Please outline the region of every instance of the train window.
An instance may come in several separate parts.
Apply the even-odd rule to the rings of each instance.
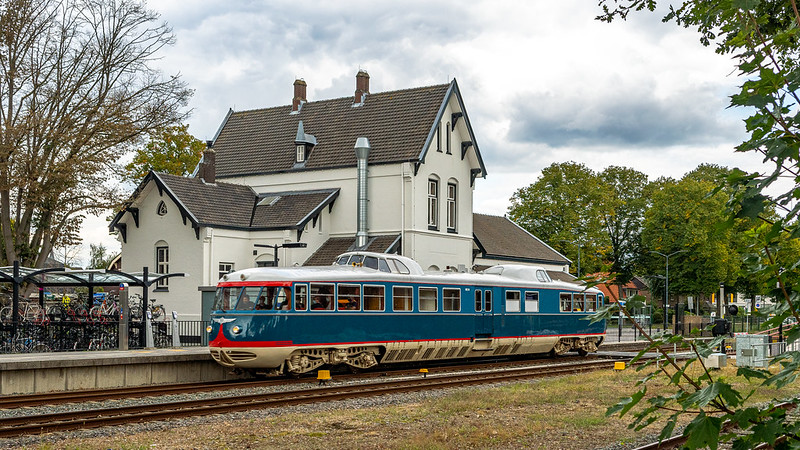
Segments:
[[[310,285],[311,307],[312,310],[333,310],[334,298],[334,286],[330,284],[313,283]]]
[[[597,298],[596,294],[586,294],[585,297],[585,311],[589,312],[593,312],[596,311],[597,305],[597,301],[596,303]]]
[[[276,309],[281,310],[289,310],[290,308],[291,291],[290,288],[275,287],[276,293]]]
[[[536,273],[537,280],[541,282],[549,282],[551,281],[549,277],[545,271],[543,270],[537,270]]]
[[[254,300],[258,298],[258,295],[261,289],[260,287],[246,287],[244,291],[236,305],[236,310],[253,310],[255,306],[255,302]]]
[[[419,311],[437,311],[438,288],[434,288],[426,287],[420,287],[418,291],[419,303]]]
[[[338,298],[337,302],[339,310],[361,310],[361,286],[357,285],[339,284],[338,289]]]
[[[363,262],[363,266],[369,268],[377,270],[378,268],[378,258],[371,256],[366,256]]]
[[[461,290],[456,288],[443,288],[443,311],[460,311],[461,307]]]
[[[374,286],[364,285],[364,310],[375,311],[383,311],[385,306],[384,291],[384,286]]]
[[[520,312],[520,291],[506,291],[506,309],[505,307],[506,312]]]
[[[585,311],[584,296],[583,294],[577,293],[573,295],[573,306],[572,310],[578,312]]]
[[[214,310],[227,310],[231,309],[232,305],[235,304],[242,289],[238,287],[224,287],[217,290],[215,301]]]
[[[347,265],[350,257],[349,255],[344,255],[346,256],[342,256],[337,259],[336,264],[341,265]]]
[[[525,312],[539,312],[539,293],[535,291],[525,291]]]
[[[295,302],[294,309],[297,311],[305,311],[307,308],[307,293],[308,287],[304,284],[295,284]]]
[[[393,311],[412,311],[413,295],[413,288],[409,286],[394,286],[392,294],[393,299]]]
[[[492,310],[492,291],[487,289],[484,293],[484,311],[489,312],[493,311]]]
[[[358,265],[362,265],[364,257],[363,255],[352,255],[348,263],[355,266]]]
[[[394,267],[393,273],[394,272],[404,274],[410,274],[410,271],[405,264],[400,261],[396,259],[390,258],[389,260],[388,258],[389,265]]]
[[[481,290],[475,290],[475,311],[479,313],[482,309],[482,301]]]
[[[385,272],[390,273],[391,271],[387,262],[383,259],[379,259],[378,262],[378,270],[382,272]]]
[[[560,310],[563,312],[567,312],[572,311],[572,294],[568,293],[561,293],[560,296]]]

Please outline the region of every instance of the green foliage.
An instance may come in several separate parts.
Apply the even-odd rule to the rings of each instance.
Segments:
[[[767,326],[777,326],[790,317],[794,324],[800,323],[800,294],[798,290],[798,239],[800,235],[800,49],[800,14],[797,0],[736,0],[717,2],[687,0],[671,6],[663,21],[698,30],[702,45],[715,44],[717,53],[731,55],[744,81],[739,91],[731,96],[731,107],[745,108],[752,113],[744,122],[750,138],[735,148],[739,152],[755,152],[764,157],[764,173],[747,173],[737,169],[724,174],[726,184],[704,198],[699,195],[715,175],[713,170],[705,170],[679,182],[663,183],[674,194],[670,202],[682,204],[671,208],[654,194],[654,205],[659,202],[664,204],[646,220],[643,241],[669,246],[686,244],[699,259],[678,266],[676,270],[691,273],[688,263],[710,270],[702,275],[731,280],[735,272],[751,281],[741,283],[742,288],[754,294],[765,286],[777,302]],[[742,395],[708,370],[694,376],[687,371],[688,363],[681,366],[664,355],[668,362],[659,368],[673,386],[673,396],[647,398],[648,405],[637,409],[631,404],[642,401],[634,396],[621,400],[627,411],[634,411],[634,426],[650,423],[654,414],[669,413],[669,421],[660,436],[665,437],[671,433],[679,415],[689,415],[694,417],[684,431],[689,448],[717,448],[719,441],[732,441],[735,449],[748,449],[764,443],[774,447],[780,438],[787,447],[797,447],[800,443],[798,424],[787,422],[784,410],[769,405],[761,407],[742,407],[749,394]],[[789,352],[772,361],[781,366],[777,373],[741,368],[738,373],[778,389],[795,380],[800,369],[800,353]],[[600,0],[603,14],[597,19],[610,22],[636,11],[655,11],[656,0]],[[681,229],[674,223],[659,228],[658,219],[683,217],[688,221],[694,220],[693,214],[714,211],[728,218],[714,231],[706,229]],[[654,344],[673,341],[692,348],[697,357],[708,354],[717,342],[706,344],[687,343],[680,337],[661,336],[653,340]],[[747,249],[743,267],[737,269],[726,238]],[[722,423],[732,421],[749,434],[722,433]],[[787,333],[790,340],[796,341],[800,334],[796,325]],[[776,184],[782,177],[794,180],[789,186]],[[762,220],[763,226],[752,227],[752,219]],[[684,203],[704,206],[690,211]],[[705,215],[701,220],[713,221],[713,216]],[[646,384],[652,375],[641,382]]]
[[[719,281],[730,285],[736,281],[740,264],[739,250],[733,229],[721,229],[714,225],[724,218],[727,198],[721,191],[709,196],[715,187],[713,172],[723,169],[702,166],[677,181],[661,179],[659,189],[653,190],[651,207],[646,211],[641,238],[643,248],[667,254],[680,250],[687,251],[670,258],[670,294],[709,294],[718,289]],[[642,260],[646,273],[665,274],[665,260],[663,256],[653,253],[645,253]]]
[[[649,185],[646,175],[631,168],[612,166],[597,174],[585,165],[573,162],[553,164],[543,170],[540,178],[530,186],[517,190],[510,200],[509,217],[521,226],[569,257],[575,263],[580,259],[581,273],[592,273],[604,270],[620,274],[619,281],[623,283],[631,279],[638,256],[641,223],[648,203],[647,196]],[[603,261],[608,261],[608,267],[604,267]]]
[[[90,244],[89,261],[87,268],[92,269],[106,269],[115,255],[109,254],[107,250],[103,244]]]
[[[125,178],[137,182],[146,176],[150,170],[181,176],[189,175],[197,165],[205,148],[205,144],[188,133],[188,124],[162,128],[150,134],[149,141],[144,147],[137,150],[133,161],[125,166]]]

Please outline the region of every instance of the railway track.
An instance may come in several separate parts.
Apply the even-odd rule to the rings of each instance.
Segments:
[[[436,389],[443,389],[571,374],[613,367],[613,360],[597,360],[568,364],[556,364],[519,368],[505,368],[474,373],[433,375],[429,377],[346,385],[265,393],[243,394],[198,400],[178,401],[112,408],[98,408],[89,410],[19,416],[0,419],[0,437],[6,438],[55,432],[167,419],[218,414],[304,404]]]
[[[230,390],[234,389],[255,388],[292,384],[316,383],[316,378],[306,377],[304,378],[277,378],[265,380],[242,380],[208,383],[190,383],[86,390],[5,396],[0,397],[0,409],[5,409],[97,401],[132,398]],[[466,365],[444,365],[436,367],[437,374],[464,370],[484,370],[496,368],[512,368],[520,366],[545,365],[552,364],[553,359],[539,361],[530,360],[496,363],[478,363]],[[354,374],[348,374],[341,376],[343,380],[409,375],[418,373],[418,369],[397,369],[395,370],[384,370]],[[570,356],[556,360],[557,363],[569,363],[573,361],[591,361],[597,359],[592,357],[576,357]]]

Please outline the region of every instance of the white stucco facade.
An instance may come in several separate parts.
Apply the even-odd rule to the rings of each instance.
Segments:
[[[431,123],[430,143],[417,161],[368,165],[368,235],[400,235],[401,253],[416,260],[424,269],[442,270],[449,266],[472,266],[473,233],[472,226],[474,175],[484,172],[475,146],[468,146],[462,154],[462,142],[473,141],[465,114],[452,126],[453,113],[464,112],[457,95],[451,95],[440,111],[438,123]],[[273,261],[273,249],[255,247],[256,244],[274,245],[297,241],[298,231],[289,229],[255,231],[222,227],[200,226],[196,230],[167,192],[160,192],[152,181],[141,189],[132,203],[138,210],[138,225],[131,214],[122,214],[117,221],[128,230],[122,245],[122,271],[136,272],[147,266],[151,272],[158,270],[158,247],[169,247],[168,271],[189,274],[184,278],[171,278],[166,286],[152,289],[150,294],[169,311],[177,311],[184,320],[197,320],[202,316],[199,287],[217,284],[221,266],[236,270],[255,266],[261,261]],[[323,209],[315,220],[307,223],[300,239],[308,248],[279,248],[279,266],[301,265],[330,238],[355,236],[357,229],[357,175],[353,150],[353,167],[318,170],[298,170],[250,176],[220,178],[216,181],[249,186],[256,194],[327,189],[339,189],[338,197],[331,206]],[[437,226],[429,224],[430,181],[438,183],[436,198]],[[448,195],[455,193],[455,222],[448,223]],[[163,200],[166,212],[158,207]]]

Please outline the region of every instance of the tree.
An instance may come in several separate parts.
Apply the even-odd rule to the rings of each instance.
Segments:
[[[78,242],[77,232],[85,214],[97,214],[121,201],[121,193],[113,182],[120,170],[116,160],[150,132],[182,121],[187,114],[181,112],[191,94],[179,77],[165,77],[151,65],[161,48],[174,42],[170,28],[140,2],[125,0],[9,0],[0,4],[0,228],[3,265],[19,259],[23,265],[41,267],[53,247]]]
[[[132,162],[125,166],[125,178],[134,181],[139,181],[151,170],[182,176],[189,175],[197,165],[205,148],[205,144],[188,133],[188,125],[179,125],[158,129],[149,136],[149,142],[142,148],[137,149],[135,156]]]
[[[607,240],[602,232],[600,209],[602,194],[600,177],[585,165],[573,162],[553,163],[553,164],[542,170],[542,174],[537,181],[527,187],[518,189],[510,200],[509,217],[532,234],[565,254],[569,253],[571,259],[577,262],[578,248],[582,248],[584,272],[600,270],[599,261],[592,256],[607,245]]]
[[[602,221],[604,230],[610,244],[610,248],[606,258],[610,263],[610,271],[619,274],[617,281],[620,286],[628,282],[633,277],[641,252],[641,243],[640,236],[645,214],[649,204],[649,185],[647,175],[630,168],[615,166],[609,166],[599,175],[603,182],[604,192],[602,203]]]
[[[678,181],[662,181],[660,189],[653,191],[652,205],[645,215],[642,243],[644,249],[668,254],[682,249],[687,252],[670,260],[670,293],[677,294],[711,293],[718,289],[720,281],[731,285],[736,279],[740,259],[738,250],[734,244],[734,230],[721,228],[715,225],[724,218],[726,198],[721,192],[710,196],[716,185],[710,181],[700,181],[691,172]],[[662,256],[647,252],[642,256],[647,273],[663,273],[665,260]]]
[[[106,269],[110,263],[114,259],[114,255],[109,254],[105,246],[102,244],[90,244],[89,261],[87,268],[92,269]]]
[[[800,33],[800,13],[797,0],[737,0],[718,2],[691,0],[670,7],[664,19],[698,31],[702,45],[716,44],[717,53],[731,55],[742,77],[746,79],[738,93],[731,96],[731,106],[750,109],[751,114],[744,122],[750,137],[735,149],[741,152],[757,152],[764,156],[765,173],[749,173],[735,169],[727,178],[731,194],[728,198],[726,227],[735,227],[738,219],[760,219],[767,225],[750,235],[753,252],[749,258],[752,276],[766,280],[767,286],[777,286],[773,290],[777,304],[768,326],[782,325],[789,316],[800,324],[800,289],[795,282],[794,270],[786,270],[780,254],[792,254],[800,233],[800,186],[796,182],[800,174]],[[644,408],[635,413],[634,427],[643,428],[660,414],[669,414],[667,424],[662,430],[661,437],[670,436],[679,416],[688,414],[694,418],[684,430],[689,447],[716,447],[721,439],[735,439],[734,448],[752,448],[761,443],[775,444],[777,439],[787,439],[782,445],[797,447],[800,440],[800,425],[786,420],[785,412],[771,406],[745,406],[746,396],[734,389],[725,380],[706,371],[697,376],[687,372],[688,363],[679,365],[665,354],[668,362],[659,368],[675,391],[671,396],[653,396],[646,399]],[[795,379],[800,369],[800,353],[790,352],[773,359],[780,364],[778,373],[739,367],[738,373],[749,378],[762,379],[765,385],[780,387]],[[598,19],[606,21],[627,17],[632,11],[655,10],[656,0],[599,0],[604,12]],[[625,414],[645,399],[647,381],[656,377],[652,375],[642,381],[640,390],[608,411]],[[721,341],[717,339],[710,344],[685,343],[695,351],[696,356],[707,356]],[[748,434],[721,434],[722,423],[728,419],[741,428],[755,432]],[[796,341],[800,335],[800,327],[794,324],[787,336],[788,344]],[[774,185],[782,176],[796,181],[789,188]],[[609,317],[612,308],[606,308],[597,317]],[[650,347],[655,348],[666,341],[656,338]],[[795,270],[799,263],[795,260],[790,267]],[[681,342],[676,336],[671,342]]]

